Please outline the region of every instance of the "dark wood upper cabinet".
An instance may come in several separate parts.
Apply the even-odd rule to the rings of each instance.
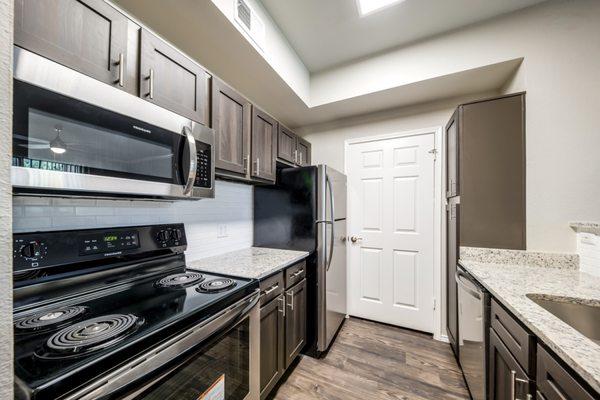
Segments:
[[[446,197],[460,196],[461,211],[460,236],[459,246],[513,249],[526,249],[525,187],[525,93],[518,93],[460,105],[446,126],[447,150],[447,170]]]
[[[281,124],[279,124],[278,136],[277,145],[277,158],[287,161],[291,163],[296,163],[297,157],[297,138],[295,134],[289,129]]]
[[[587,400],[598,399],[598,393],[595,397],[591,391],[586,390],[568,370],[562,367],[560,363],[547,351],[543,347],[538,345],[537,352],[537,377],[536,377],[538,392],[542,399],[553,400]]]
[[[277,383],[283,374],[285,369],[284,362],[284,314],[286,309],[284,293],[260,309],[260,399],[266,398],[270,391]]]
[[[286,318],[285,323],[285,368],[289,367],[306,343],[306,321],[307,303],[306,280],[303,280],[286,291],[285,294],[287,302]]]
[[[277,145],[278,125],[277,121],[261,110],[253,106],[252,117],[252,137],[251,160],[252,170],[251,175],[252,177],[274,182],[276,177],[276,167]]]
[[[252,107],[251,103],[232,88],[219,79],[213,77],[212,86],[212,126],[215,132],[216,152],[215,150],[216,160],[215,168],[243,175],[247,173],[250,154],[251,120],[251,113]]]
[[[211,76],[200,66],[161,39],[146,30],[142,30],[141,35],[140,80],[140,92],[141,97],[160,106],[205,125],[209,125],[209,93]]]
[[[307,166],[311,164],[311,143],[302,138],[298,136],[297,139],[297,159],[296,164],[300,166]]]
[[[490,327],[489,356],[489,369],[488,373],[489,395],[489,400],[503,400],[526,399],[528,394],[533,395],[533,382],[528,377],[504,344],[496,334]]]
[[[137,54],[128,54],[128,19],[103,0],[45,0],[41,1],[15,0],[14,36],[15,44],[108,84],[132,92],[137,88],[137,83],[126,77],[128,61],[135,62]]]

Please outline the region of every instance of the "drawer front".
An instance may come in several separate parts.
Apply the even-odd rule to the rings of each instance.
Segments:
[[[594,395],[586,390],[569,371],[562,367],[558,361],[542,347],[538,345],[537,352],[537,375],[536,379],[537,383],[539,398],[547,400],[590,400],[600,398],[597,393]]]
[[[303,279],[306,275],[306,260],[296,264],[292,266],[287,268],[285,272],[285,288],[287,289]]]
[[[535,374],[535,364],[533,358],[533,354],[535,343],[535,337],[524,328],[501,306],[492,298],[491,311],[491,325],[495,331],[517,361],[529,376],[533,377]]]
[[[267,304],[270,300],[274,299],[284,291],[284,279],[283,272],[279,272],[261,281],[260,284],[261,295],[260,302],[261,305]]]

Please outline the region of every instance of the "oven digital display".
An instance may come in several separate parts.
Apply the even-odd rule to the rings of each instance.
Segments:
[[[124,250],[136,249],[140,247],[138,232],[136,231],[127,231],[123,232],[117,232],[83,236],[79,238],[79,249],[80,255],[87,255],[105,253],[118,253],[113,255],[115,255]]]

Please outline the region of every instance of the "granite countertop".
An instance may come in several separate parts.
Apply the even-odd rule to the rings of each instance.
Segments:
[[[310,253],[303,251],[297,251],[252,247],[245,249],[231,252],[220,255],[194,261],[188,263],[189,268],[201,270],[207,272],[213,272],[237,277],[262,279],[299,261],[307,257]]]
[[[544,266],[540,255],[532,257],[537,261],[535,265],[503,263],[496,259],[474,259],[467,257],[461,248],[460,264],[476,279],[499,301],[519,319],[549,347],[597,391],[600,392],[600,344],[591,340],[528,298],[526,294],[536,294],[543,298],[557,298],[563,301],[576,302],[600,306],[600,278],[584,273],[557,259],[555,255],[548,258],[548,265]]]

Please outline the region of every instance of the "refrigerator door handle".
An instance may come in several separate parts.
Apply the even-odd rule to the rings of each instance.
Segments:
[[[330,240],[329,247],[329,255],[328,257],[326,271],[330,269],[333,257],[334,237],[335,237],[334,230],[335,223],[334,210],[334,198],[332,185],[328,175],[326,175],[326,184],[329,189],[330,201],[331,211],[330,215],[331,221]]]

